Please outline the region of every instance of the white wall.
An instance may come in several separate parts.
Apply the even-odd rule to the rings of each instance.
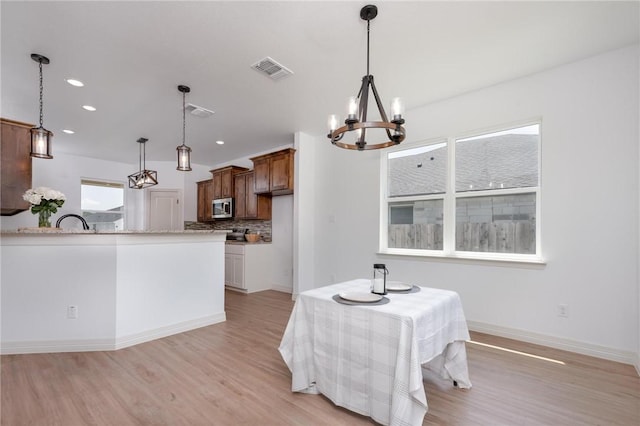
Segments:
[[[293,203],[294,194],[272,197],[272,250],[273,262],[272,269],[273,273],[272,288],[285,292],[292,293],[293,289]]]
[[[80,214],[80,182],[82,178],[101,179],[123,183],[125,187],[126,221],[126,228],[132,230],[144,229],[146,221],[145,202],[145,190],[128,189],[127,176],[137,171],[137,165],[76,156],[54,152],[54,158],[50,160],[32,159],[32,187],[45,186],[64,192],[67,200],[52,218],[52,226],[60,216],[70,213]],[[175,162],[155,162],[147,161],[147,168],[157,171],[159,183],[154,189],[180,189],[183,194],[183,220],[196,220],[197,204],[196,181],[212,178],[208,167],[199,165],[192,165],[193,172],[180,172],[176,170]],[[37,215],[33,215],[29,210],[13,216],[1,216],[0,225],[3,230],[14,230],[21,227],[37,227]]]
[[[314,154],[315,174],[314,259],[314,287],[329,284],[334,277],[337,281],[370,276],[373,262],[387,263],[392,279],[455,290],[460,293],[469,322],[479,329],[632,363],[638,359],[640,327],[639,321],[638,238],[638,222],[639,206],[638,149],[639,85],[638,46],[633,46],[408,111],[406,115],[407,143],[535,118],[542,118],[541,176],[542,180],[541,208],[542,255],[548,264],[542,267],[377,255],[379,220],[379,152],[353,152],[332,147],[325,137],[317,137]],[[569,318],[557,317],[557,306],[562,303],[569,306]]]

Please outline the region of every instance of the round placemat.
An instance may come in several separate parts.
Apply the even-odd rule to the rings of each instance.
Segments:
[[[368,306],[372,306],[383,305],[388,303],[391,301],[388,298],[383,296],[381,300],[374,302],[361,302],[351,301],[343,299],[338,295],[340,294],[337,294],[332,297],[334,301],[335,301],[341,304],[348,305]]]

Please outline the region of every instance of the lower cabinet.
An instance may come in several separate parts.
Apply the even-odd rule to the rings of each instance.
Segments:
[[[243,244],[235,243],[227,243],[225,246],[225,285],[230,289],[248,293],[272,289],[272,245],[268,243]]]

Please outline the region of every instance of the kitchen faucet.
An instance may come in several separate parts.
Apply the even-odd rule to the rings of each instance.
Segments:
[[[62,220],[68,217],[75,217],[79,219],[82,223],[83,229],[86,230],[90,230],[89,226],[86,221],[82,216],[75,214],[65,214],[58,219],[56,223],[56,228],[60,228],[60,224]]]

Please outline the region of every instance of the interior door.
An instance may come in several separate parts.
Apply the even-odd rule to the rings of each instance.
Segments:
[[[176,190],[157,190],[151,189],[149,192],[149,224],[148,229],[155,231],[170,231],[183,230],[182,213],[180,191]]]

